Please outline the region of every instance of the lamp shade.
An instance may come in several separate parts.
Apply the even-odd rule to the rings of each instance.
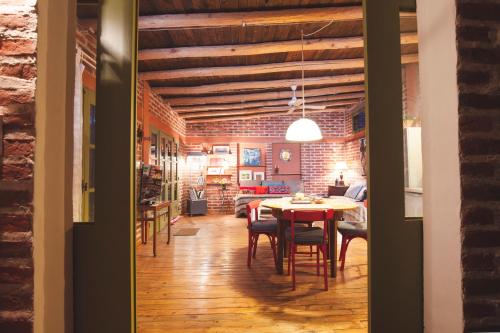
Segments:
[[[288,128],[286,134],[286,140],[289,141],[302,142],[306,142],[317,141],[322,139],[322,135],[321,131],[319,127],[313,120],[306,118],[300,118],[292,123]]]
[[[347,163],[344,161],[339,161],[341,162],[336,162],[335,166],[335,170],[340,170],[338,171],[346,170],[347,168]]]

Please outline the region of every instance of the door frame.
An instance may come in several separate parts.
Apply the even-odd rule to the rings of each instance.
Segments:
[[[133,189],[135,182],[135,119],[137,20],[137,1],[103,0],[99,26],[97,104],[98,109],[96,179],[96,223],[79,225],[75,230],[75,332],[135,332],[135,224],[134,211],[135,193]],[[415,10],[415,0],[364,0],[365,72],[368,155],[368,191],[370,199],[368,214],[376,228],[369,227],[369,272],[369,332],[423,332],[422,251],[422,219],[406,220],[404,216],[404,181],[400,36],[399,27],[399,9]],[[122,41],[123,49],[115,50],[117,38]],[[110,132],[105,132],[106,125],[114,129],[112,137]]]
[[[368,230],[368,255],[369,328],[369,332],[423,332],[423,236],[422,219],[406,219],[405,214],[402,91],[400,29],[400,10],[416,11],[416,0],[386,0],[382,1],[364,0],[365,72],[366,107],[367,127],[366,127],[368,167],[368,195],[369,199],[368,216],[370,222]]]

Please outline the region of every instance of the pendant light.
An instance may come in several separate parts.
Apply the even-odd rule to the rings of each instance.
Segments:
[[[301,30],[301,45],[302,47],[301,52],[302,58],[301,62],[302,74],[302,118],[295,121],[288,127],[286,134],[286,141],[303,142],[308,142],[317,141],[322,139],[322,134],[320,129],[316,122],[310,119],[305,117],[305,91],[304,68],[304,37],[303,30]]]

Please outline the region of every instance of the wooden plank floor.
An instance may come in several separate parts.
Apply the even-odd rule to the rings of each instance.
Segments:
[[[159,237],[158,256],[153,259],[151,244],[139,246],[137,254],[137,308],[139,333],[176,332],[332,332],[367,332],[367,243],[360,238],[350,244],[345,272],[339,272],[337,279],[329,279],[330,291],[324,292],[322,278],[315,275],[315,267],[299,267],[297,275],[297,291],[291,291],[291,277],[277,275],[273,266],[272,253],[267,239],[260,239],[256,260],[252,262],[252,269],[246,267],[247,238],[246,219],[238,219],[229,215],[211,216],[183,218],[173,227],[173,232],[181,228],[201,228],[196,236],[173,236],[170,245],[166,245],[166,235],[164,230]]]

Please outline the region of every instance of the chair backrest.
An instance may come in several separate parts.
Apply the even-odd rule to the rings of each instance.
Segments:
[[[285,210],[283,213],[283,218],[291,221],[310,222],[330,220],[334,217],[334,209],[326,209],[324,210]]]
[[[295,222],[313,222],[322,221],[324,222],[323,229],[323,238],[326,242],[328,231],[328,224],[330,220],[333,220],[334,216],[334,209],[316,210],[295,210],[285,210],[283,213],[283,218],[291,222],[291,238],[294,239],[295,237]]]
[[[251,225],[253,212],[255,212],[255,220],[258,220],[259,218],[258,213],[258,209],[262,200],[256,200],[249,202],[246,206],[248,225]]]

